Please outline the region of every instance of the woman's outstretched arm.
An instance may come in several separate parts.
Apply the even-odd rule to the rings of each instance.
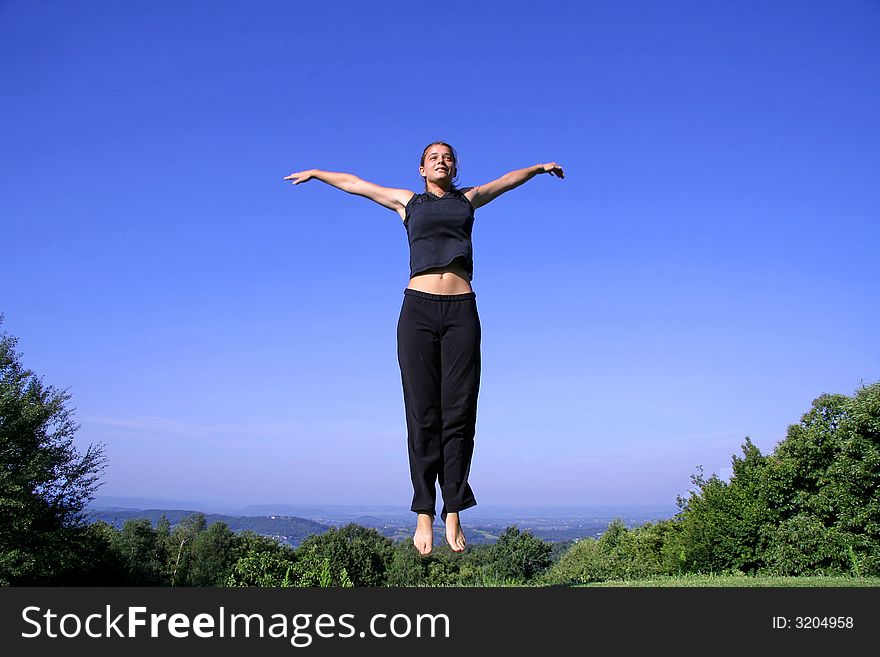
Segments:
[[[383,187],[361,179],[351,174],[332,172],[314,169],[292,173],[284,178],[297,185],[312,179],[316,179],[349,193],[359,195],[374,201],[385,207],[395,211],[400,211],[408,202],[414,193],[408,190]]]
[[[502,194],[526,182],[536,175],[544,173],[548,173],[564,179],[564,172],[561,166],[554,162],[544,164],[540,164],[509,172],[503,176],[491,182],[471,188],[465,194],[475,208],[485,205]]]

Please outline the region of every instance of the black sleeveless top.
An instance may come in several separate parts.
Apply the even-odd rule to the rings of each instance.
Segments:
[[[407,231],[410,248],[410,278],[428,269],[448,265],[458,257],[463,257],[465,267],[469,280],[473,280],[473,251],[471,237],[474,220],[474,208],[464,194],[470,187],[462,190],[452,189],[441,197],[428,192],[414,195],[406,205],[404,225]]]

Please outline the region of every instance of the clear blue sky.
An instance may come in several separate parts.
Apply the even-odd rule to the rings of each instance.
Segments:
[[[101,494],[254,503],[410,504],[403,403],[394,332],[409,272],[406,234],[396,213],[315,181],[293,187],[281,178],[304,167],[346,171],[385,186],[419,189],[418,155],[435,138],[459,150],[462,185],[480,184],[520,167],[553,160],[563,165],[566,179],[540,176],[476,211],[474,288],[483,327],[483,372],[471,482],[481,505],[670,504],[687,491],[697,466],[723,475],[746,435],[768,453],[821,392],[849,393],[880,378],[877,254],[880,229],[880,3],[875,1],[350,3],[346,2],[42,2],[0,1],[0,201],[3,274],[0,308],[28,367],[73,395],[82,443],[105,441],[110,462]]]

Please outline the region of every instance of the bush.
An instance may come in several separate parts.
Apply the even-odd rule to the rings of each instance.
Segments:
[[[852,545],[855,537],[844,533],[837,529],[826,527],[819,518],[803,513],[784,521],[775,529],[765,556],[766,565],[761,572],[771,575],[794,575],[815,574],[834,575],[845,574],[852,570],[859,571],[858,566],[851,560],[855,555]]]
[[[270,538],[249,532],[244,532],[237,536],[237,544],[233,551],[235,559],[225,583],[228,587],[272,587],[293,586],[290,574],[296,560],[296,552],[292,547],[280,543]]]
[[[596,539],[588,538],[576,541],[540,579],[541,584],[556,585],[586,583],[604,581],[612,577],[612,570],[609,560]]]
[[[488,570],[495,579],[525,583],[546,570],[551,564],[550,556],[552,549],[551,545],[537,538],[529,531],[521,531],[514,525],[506,529],[496,541],[491,552],[491,564]]]
[[[777,445],[775,453],[764,457],[746,437],[742,458],[733,457],[733,476],[728,484],[715,477],[693,477],[696,488],[687,500],[679,500],[681,512],[676,519],[679,531],[670,537],[672,546],[664,551],[666,564],[676,552],[685,570],[693,572],[743,571],[782,574],[858,573],[862,575],[877,572],[877,555],[880,550],[880,383],[860,388],[853,397],[825,394],[815,399],[798,424],[790,426],[785,439]]]
[[[323,560],[326,556],[335,572],[341,573],[343,569],[353,586],[383,586],[387,580],[386,572],[393,556],[393,543],[390,539],[381,535],[374,529],[370,529],[351,523],[341,528],[332,528],[321,534],[312,535],[305,540],[297,551],[298,557],[305,555],[310,559]]]

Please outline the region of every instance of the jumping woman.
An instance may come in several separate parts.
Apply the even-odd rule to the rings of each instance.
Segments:
[[[443,142],[433,142],[423,150],[418,171],[426,186],[421,193],[376,185],[349,174],[312,169],[293,173],[284,178],[296,185],[315,179],[378,203],[398,214],[407,232],[410,250],[410,273],[397,328],[398,360],[401,372],[408,437],[408,455],[414,493],[411,510],[418,514],[413,543],[422,556],[432,552],[436,496],[435,484],[439,482],[443,500],[441,515],[446,527],[445,538],[453,551],[462,552],[466,543],[458,513],[477,504],[468,480],[473,450],[480,374],[481,327],[476,305],[476,295],[469,282],[473,279],[472,232],[475,210],[539,174],[548,173],[563,179],[563,168],[554,162],[514,170],[489,183],[457,189],[458,159],[453,147]]]

